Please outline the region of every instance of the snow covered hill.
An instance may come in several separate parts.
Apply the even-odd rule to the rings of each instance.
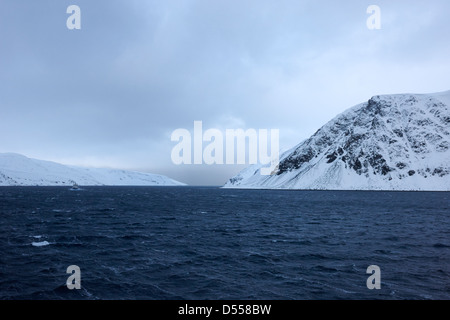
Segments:
[[[111,169],[87,168],[68,166],[53,162],[33,159],[24,156],[19,154],[9,153],[0,153],[0,186],[65,186],[63,185],[71,186],[75,183],[85,186],[94,185],[116,185],[151,186],[155,185],[166,186],[171,186],[184,185],[183,183],[176,181],[165,176],[153,174],[130,171]]]
[[[259,173],[261,165],[250,166],[228,181],[224,187],[231,188],[262,188],[352,190],[423,190],[450,191],[450,91],[431,94],[403,94],[374,96],[369,101],[349,109],[336,117],[321,128],[312,136],[295,147],[281,155],[278,169],[270,176],[264,176]]]

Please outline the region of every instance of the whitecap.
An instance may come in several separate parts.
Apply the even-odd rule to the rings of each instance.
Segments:
[[[46,246],[50,244],[50,243],[46,241],[41,241],[43,242],[32,242],[32,245],[37,247]]]

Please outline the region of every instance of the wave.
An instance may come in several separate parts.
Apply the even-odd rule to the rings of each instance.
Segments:
[[[32,246],[39,247],[46,246],[50,244],[50,243],[46,241],[43,241],[39,242],[32,242]]]

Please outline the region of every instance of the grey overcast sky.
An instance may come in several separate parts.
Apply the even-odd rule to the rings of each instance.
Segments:
[[[438,92],[450,89],[450,0],[413,1],[409,0],[329,0],[155,0],[0,0],[0,152],[16,152],[30,157],[76,165],[130,169],[163,174],[192,185],[220,185],[244,167],[229,165],[173,165],[170,152],[176,144],[169,139],[172,131],[180,127],[193,131],[193,121],[202,120],[204,128],[233,129],[279,129],[281,149],[289,148],[307,138],[335,115],[377,94]],[[67,7],[73,4],[81,8],[81,30],[70,30],[66,27]],[[369,30],[366,25],[368,5],[377,4],[381,10],[381,30]]]

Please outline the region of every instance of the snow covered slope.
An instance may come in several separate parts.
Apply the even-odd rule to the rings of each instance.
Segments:
[[[431,94],[405,94],[374,96],[369,101],[349,109],[326,124],[308,139],[281,155],[278,169],[270,176],[264,176],[259,173],[259,165],[248,167],[236,176],[230,179],[224,187],[235,188],[325,189],[334,190],[431,190],[450,191],[450,91]]]
[[[80,167],[68,166],[53,162],[31,159],[19,154],[9,153],[4,153],[0,155],[0,186],[14,186],[18,185],[45,186],[62,186],[66,185],[71,186],[75,183],[86,186],[91,185],[146,185],[175,186],[184,184],[164,176],[160,175],[130,171],[110,169],[84,168]]]

